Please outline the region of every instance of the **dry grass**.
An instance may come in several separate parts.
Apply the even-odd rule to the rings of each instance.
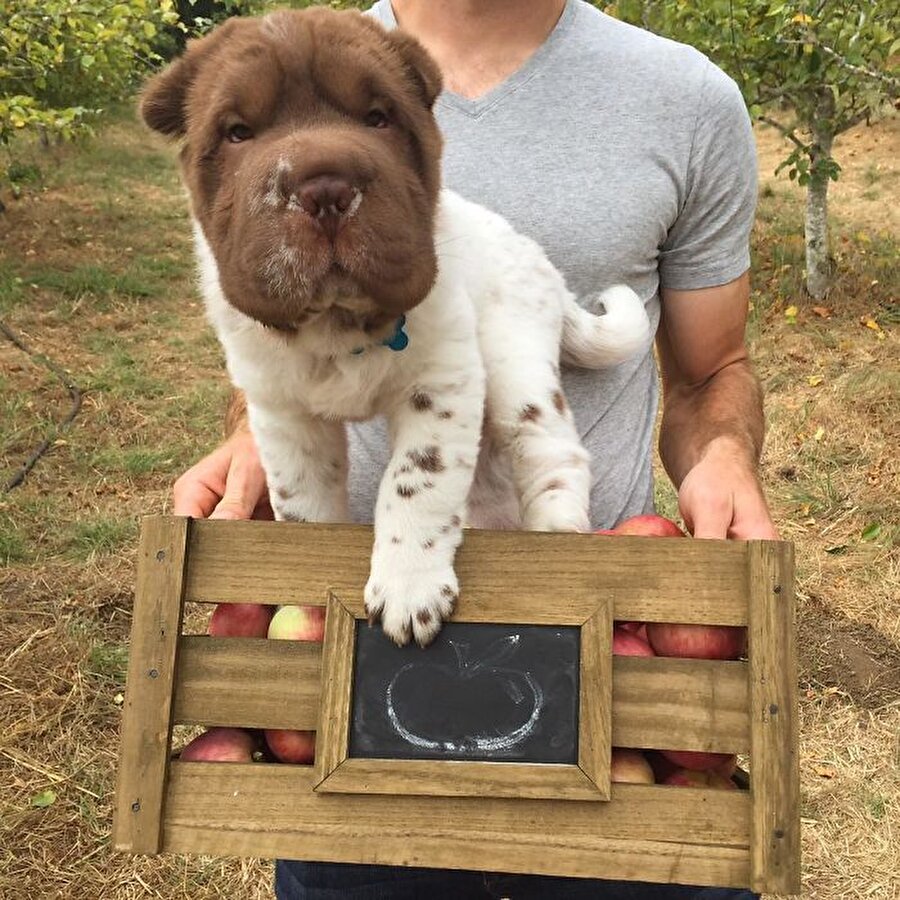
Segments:
[[[191,286],[188,227],[169,157],[128,121],[109,130],[106,142],[59,152],[55,163],[36,155],[43,172],[0,219],[0,316],[38,350],[66,367],[86,393],[83,411],[20,489],[0,497],[0,673],[0,898],[251,898],[271,896],[269,863],[176,858],[130,859],[109,852],[111,796],[130,612],[135,523],[141,513],[164,508],[173,477],[216,441],[225,383],[218,351],[206,330]],[[846,179],[834,209],[841,274],[825,319],[801,298],[802,242],[797,236],[801,208],[792,185],[766,179],[755,242],[757,276],[750,336],[769,399],[770,433],[763,472],[782,533],[797,543],[801,608],[802,769],[805,896],[819,900],[900,897],[900,750],[900,640],[898,538],[900,370],[897,240],[864,192],[890,189],[900,148],[895,125],[846,140],[868,152],[844,159]],[[47,370],[4,342],[0,344],[0,472],[7,475],[66,408],[66,394]],[[776,152],[771,135],[762,135],[763,160]],[[672,510],[672,492],[660,486],[663,507]],[[799,307],[795,321],[784,314],[792,304]]]

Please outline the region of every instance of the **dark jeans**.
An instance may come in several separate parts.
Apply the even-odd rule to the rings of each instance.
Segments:
[[[596,900],[734,900],[758,900],[757,895],[745,890],[652,884],[541,876],[521,876],[467,871],[324,863],[308,863],[280,860],[276,864],[275,889],[277,900],[451,900]]]

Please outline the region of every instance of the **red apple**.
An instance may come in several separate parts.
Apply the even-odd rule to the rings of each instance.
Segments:
[[[208,634],[214,637],[250,637],[263,638],[267,637],[270,622],[274,613],[274,606],[245,603],[221,603],[216,606],[209,621]]]
[[[325,607],[295,606],[283,606],[274,614],[268,629],[268,638],[304,641],[323,641],[325,626]]]
[[[693,751],[659,750],[661,754],[678,768],[696,771],[707,771],[714,770],[719,774],[730,777],[736,765],[736,757],[732,754]]]
[[[612,651],[614,655],[631,656],[640,656],[651,657],[656,655],[651,646],[636,635],[615,627],[613,632]]]
[[[267,744],[275,757],[281,762],[299,764],[310,764],[314,761],[315,749],[315,731],[284,730],[280,729],[266,729],[264,732]]]
[[[646,514],[631,517],[618,524],[612,530],[614,534],[666,537],[686,537],[685,533],[673,522],[664,517],[654,514]]]
[[[658,656],[709,659],[738,659],[743,653],[746,646],[746,630],[740,626],[723,626],[657,623],[649,623],[647,633],[649,642]]]
[[[208,730],[191,741],[181,752],[179,758],[186,761],[252,762],[255,744],[253,736],[242,728],[214,727]]]
[[[653,770],[647,760],[641,752],[637,750],[613,747],[612,751],[611,764],[611,781],[615,783],[631,783],[654,784],[655,780]]]
[[[663,784],[680,786],[697,787],[708,787],[720,789],[736,790],[737,786],[733,781],[714,772],[701,772],[685,769],[678,769],[664,780]]]
[[[635,635],[645,642],[648,642],[647,635],[647,627],[646,623],[638,622],[616,622],[615,627],[629,633]]]

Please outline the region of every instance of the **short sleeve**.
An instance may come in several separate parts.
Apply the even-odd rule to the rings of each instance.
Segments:
[[[743,274],[750,266],[749,245],[757,198],[757,167],[755,145],[749,116],[739,89],[732,79],[711,63],[707,63],[687,168],[683,203],[660,251],[659,268],[661,287],[677,290],[698,289],[728,283]]]

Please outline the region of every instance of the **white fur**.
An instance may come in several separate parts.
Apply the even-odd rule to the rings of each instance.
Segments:
[[[558,360],[594,367],[616,363],[649,343],[649,325],[642,303],[630,288],[618,286],[600,296],[608,314],[594,317],[578,307],[562,278],[533,241],[515,232],[503,218],[444,190],[436,219],[437,281],[428,296],[407,315],[408,348],[397,353],[355,332],[337,331],[314,317],[287,338],[237,311],[223,295],[213,254],[198,225],[195,232],[208,314],[224,347],[231,378],[246,393],[251,424],[267,476],[277,518],[329,522],[348,521],[344,421],[387,416],[393,453],[381,483],[375,511],[375,541],[365,601],[370,614],[381,617],[385,631],[397,641],[429,642],[451,611],[459,588],[452,565],[464,522],[477,526],[572,531],[588,529],[589,461],[561,395]],[[364,353],[351,352],[366,343]]]

